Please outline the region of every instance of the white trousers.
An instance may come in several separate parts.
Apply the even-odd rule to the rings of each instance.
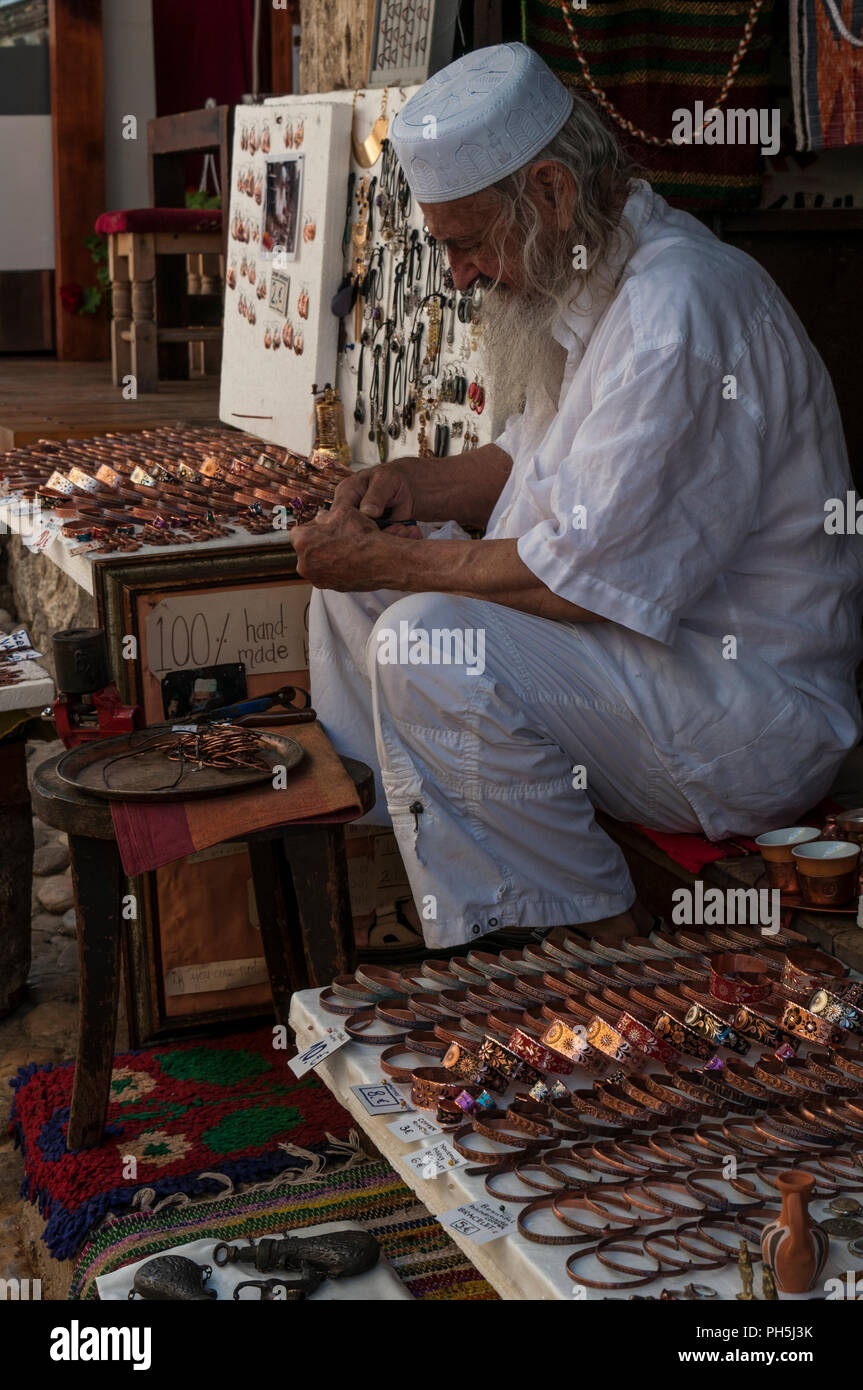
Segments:
[[[691,832],[700,829],[695,813],[660,765],[648,736],[614,695],[576,625],[544,619],[481,600],[438,593],[343,593],[315,590],[310,612],[310,660],[313,704],[338,753],[364,761],[374,769],[377,804],[366,820],[395,830],[428,947],[454,947],[506,926],[545,928],[589,922],[629,909],[636,895],[622,853],[594,821],[595,806],[622,821],[635,821],[668,831]],[[462,631],[484,641],[484,667],[433,663],[434,643],[422,652],[426,664],[382,660],[393,653],[393,636],[422,630]]]

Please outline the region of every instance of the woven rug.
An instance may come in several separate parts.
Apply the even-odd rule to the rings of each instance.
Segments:
[[[858,0],[790,0],[790,35],[792,90],[798,150],[810,150],[863,144],[863,9]]]
[[[106,1224],[86,1246],[77,1262],[68,1298],[75,1300],[97,1299],[96,1277],[188,1241],[209,1238],[231,1242],[332,1221],[356,1221],[379,1239],[383,1255],[415,1298],[426,1300],[494,1300],[498,1296],[391,1168],[383,1162],[368,1162],[341,1172],[280,1190],[247,1192],[189,1204],[174,1210],[128,1215]]]
[[[217,1174],[246,1185],[273,1177],[287,1169],[304,1169],[311,1155],[332,1149],[329,1136],[344,1137],[350,1131],[351,1118],[311,1073],[298,1081],[288,1067],[284,1052],[273,1049],[270,1028],[244,1035],[164,1045],[116,1056],[104,1142],[93,1149],[67,1153],[66,1139],[74,1066],[26,1066],[10,1081],[15,1093],[9,1129],[22,1153],[26,1171],[20,1194],[36,1204],[47,1222],[43,1237],[52,1255],[60,1260],[74,1255],[95,1225],[108,1213],[129,1209],[140,1189],[150,1190],[158,1197],[180,1192],[193,1197],[222,1190]]]
[[[698,99],[709,107],[720,90],[747,22],[752,0],[591,0],[583,9],[570,9],[571,20],[594,81],[624,117],[648,134],[670,139],[675,109],[692,109]],[[632,161],[638,165],[654,190],[674,205],[688,209],[717,210],[752,206],[760,200],[762,159],[757,145],[727,145],[658,147],[630,136],[609,120]],[[560,7],[554,0],[527,0],[527,41],[565,82],[593,103]],[[754,28],[751,41],[726,102],[728,108],[759,108],[768,106],[772,0],[765,0]]]

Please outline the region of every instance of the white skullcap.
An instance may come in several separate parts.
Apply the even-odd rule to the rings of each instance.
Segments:
[[[521,167],[546,146],[566,122],[573,105],[572,95],[537,54],[521,43],[507,43],[470,52],[431,77],[394,117],[389,135],[415,198],[422,203],[438,203],[465,197],[487,187]]]

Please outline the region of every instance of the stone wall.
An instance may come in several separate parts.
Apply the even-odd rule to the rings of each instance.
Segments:
[[[12,612],[19,622],[26,622],[36,648],[45,654],[45,665],[52,669],[50,637],[53,632],[64,628],[96,626],[96,601],[45,556],[30,553],[18,536],[6,536],[7,564],[7,580],[11,589],[13,604]]]
[[[302,94],[364,87],[368,77],[367,54],[368,40],[369,0],[329,0],[325,5],[319,0],[301,0],[301,28],[300,87]]]

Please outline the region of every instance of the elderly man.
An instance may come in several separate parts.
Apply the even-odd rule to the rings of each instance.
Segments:
[[[621,851],[596,824],[593,809],[664,831],[747,836],[788,823],[822,797],[862,726],[853,675],[859,654],[861,562],[852,538],[825,530],[825,504],[851,486],[840,421],[829,377],[793,311],[760,266],[631,178],[616,142],[590,109],[523,45],[508,44],[470,54],[430,79],[395,118],[391,137],[430,232],[446,251],[457,289],[482,288],[481,325],[489,395],[512,405],[505,430],[495,442],[454,458],[405,458],[357,473],[339,487],[332,510],[294,533],[300,573],[316,586],[311,618],[313,699],[338,750],[375,764],[428,946],[455,947],[501,928],[572,925],[605,939],[637,931],[633,888]],[[464,633],[464,664],[434,662],[433,630]],[[441,529],[375,525],[384,510],[397,520],[450,523]],[[483,540],[471,540],[460,526],[484,528]]]

